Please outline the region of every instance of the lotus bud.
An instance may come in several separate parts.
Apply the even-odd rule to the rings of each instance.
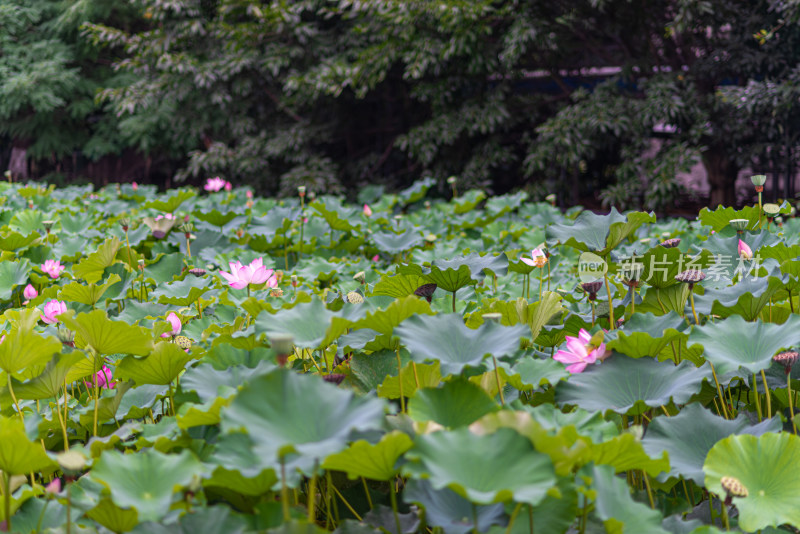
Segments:
[[[140,270],[144,270],[145,266],[145,260],[143,259],[139,259],[138,262],[138,266]]]
[[[297,189],[298,193],[301,198],[305,197],[306,193],[306,186],[298,186]]]
[[[291,275],[290,279],[291,281],[291,285],[296,288],[298,285],[298,279],[296,275]]]
[[[742,259],[749,260],[753,258],[753,253],[750,247],[746,243],[739,239],[738,244],[738,251],[739,255]]]
[[[551,193],[546,196],[545,199],[548,202],[553,206],[555,206],[557,198],[557,196],[555,194]]]
[[[357,281],[362,285],[365,285],[366,281],[366,279],[364,271],[360,271],[353,276],[353,279]]]

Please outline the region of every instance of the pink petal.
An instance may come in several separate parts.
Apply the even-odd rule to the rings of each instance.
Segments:
[[[586,345],[577,338],[567,336],[566,346],[568,351],[574,354],[579,357],[584,358],[586,357],[588,353],[586,349]]]
[[[583,344],[589,344],[591,340],[591,335],[588,331],[584,329],[580,329],[579,333],[578,338]]]
[[[580,373],[586,368],[587,364],[586,362],[579,362],[572,365],[566,367],[567,371],[573,374]]]
[[[535,267],[536,265],[534,261],[526,256],[521,256],[520,259],[522,262],[530,266]]]
[[[583,361],[578,356],[572,353],[563,350],[559,350],[554,354],[553,359],[562,363],[569,364]]]

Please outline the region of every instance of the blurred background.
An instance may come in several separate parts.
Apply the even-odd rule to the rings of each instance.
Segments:
[[[554,193],[560,205],[649,209],[668,214],[696,213],[698,206],[752,202],[751,173],[767,174],[766,199],[794,199],[797,192],[796,169],[800,129],[800,0],[272,0],[0,0],[0,169],[8,169],[14,180],[36,179],[58,184],[131,182],[150,183],[165,188],[217,176],[267,195],[290,195],[301,184],[319,192],[355,195],[359,188],[373,183],[393,192],[427,176],[436,180],[441,194],[448,194],[447,177],[456,176],[461,190],[476,186],[496,195],[523,188],[536,199]]]

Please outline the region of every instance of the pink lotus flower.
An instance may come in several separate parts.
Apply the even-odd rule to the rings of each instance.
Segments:
[[[64,301],[50,300],[44,306],[42,320],[48,324],[54,324],[59,322],[56,316],[66,312],[67,307]]]
[[[46,260],[41,266],[42,271],[51,276],[51,278],[55,279],[59,277],[61,273],[65,268],[58,260]]]
[[[134,181],[131,185],[134,192],[138,190],[138,183]]]
[[[217,192],[223,189],[230,190],[232,185],[230,183],[218,177],[208,179],[204,187],[205,190],[211,192]]]
[[[85,382],[86,388],[94,387],[95,383],[97,384],[100,389],[109,389],[114,388],[114,384],[112,380],[113,376],[112,370],[104,364],[100,370],[93,377],[90,383]]]
[[[38,293],[32,284],[28,284],[24,289],[23,291],[23,295],[26,300],[30,300],[36,298],[38,295]]]
[[[529,258],[524,255],[520,256],[520,260],[524,263],[530,266],[535,267],[542,267],[547,264],[547,257],[541,248],[536,248],[531,251],[531,257]]]
[[[566,336],[567,350],[560,350],[553,356],[554,360],[567,364],[567,371],[571,373],[579,373],[583,371],[588,364],[592,364],[596,361],[605,359],[605,344],[601,343],[599,347],[595,347],[590,344],[592,336],[584,329],[580,329],[578,337]]]
[[[169,337],[173,337],[181,333],[182,325],[180,318],[173,312],[170,312],[168,316],[167,315],[167,320],[170,324],[172,328],[171,332],[166,332],[161,334],[161,338]]]
[[[59,478],[55,478],[52,482],[48,483],[45,487],[45,493],[58,494],[61,490],[61,481]]]
[[[267,286],[271,288],[277,286],[277,280],[272,269],[267,269],[263,266],[263,262],[262,258],[257,258],[248,265],[242,265],[240,261],[233,262],[229,262],[230,272],[222,272],[220,273],[228,282],[230,286],[235,289],[241,289],[246,287],[251,284],[256,285],[261,284],[266,282]]]
[[[366,204],[364,204],[363,209],[363,214],[367,217],[371,217],[371,216],[373,213],[370,207]]]
[[[157,221],[162,219],[171,220],[176,220],[175,216],[171,213],[167,213],[165,214],[159,215],[155,217],[154,221]]]
[[[746,243],[739,239],[738,244],[738,251],[739,255],[742,259],[749,260],[753,258],[753,253],[750,247]]]
[[[380,257],[377,253],[376,255],[372,257],[372,261],[374,262],[378,262],[380,258]]]
[[[251,190],[247,190],[246,193],[246,198],[251,199],[253,198],[253,192]]]

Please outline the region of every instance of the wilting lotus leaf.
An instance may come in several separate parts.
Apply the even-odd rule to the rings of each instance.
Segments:
[[[267,333],[267,335],[282,333],[292,334],[294,338],[294,344],[298,347],[315,349],[330,343],[344,333],[350,325],[350,322],[325,308],[321,300],[315,298],[312,302],[299,304],[288,310],[283,310],[277,314],[260,313],[255,322],[256,333]]]
[[[646,435],[642,442],[645,449],[650,455],[657,455],[664,451],[669,452],[670,466],[669,475],[694,480],[699,486],[704,483],[703,464],[709,451],[718,441],[734,434],[750,434],[758,436],[766,432],[780,432],[781,424],[777,417],[752,426],[743,414],[733,420],[726,420],[713,414],[696,402],[683,408],[678,415],[671,417],[657,417],[648,425]]]
[[[686,321],[675,312],[670,312],[666,315],[656,316],[650,313],[636,313],[619,328],[604,335],[607,349],[624,354],[632,358],[655,357],[674,340],[688,335],[682,332],[687,328]]]
[[[591,479],[591,484],[595,492],[595,507],[594,514],[602,521],[606,528],[606,532],[632,532],[654,534],[670,534],[661,526],[662,514],[646,505],[634,501],[630,494],[630,489],[624,480],[615,476],[614,469],[610,466],[597,465],[586,470]]]
[[[378,428],[383,417],[384,402],[374,398],[356,397],[353,393],[324,382],[320,377],[301,375],[279,369],[268,374],[253,378],[240,391],[230,406],[221,410],[222,428],[224,432],[246,432],[253,443],[255,451],[263,458],[277,461],[278,457],[294,451],[309,460],[311,464],[345,448],[352,431]]]
[[[56,466],[55,462],[49,458],[39,443],[34,443],[29,440],[24,427],[17,417],[7,418],[0,416],[0,471],[13,475],[21,475],[36,471],[46,470]]]
[[[552,464],[548,456],[536,452],[529,441],[514,430],[502,428],[491,434],[479,436],[471,433],[466,427],[458,430],[448,432],[444,431],[418,436],[412,449],[405,454],[409,462],[404,467],[404,472],[411,477],[428,479],[433,489],[448,488],[476,504],[489,504],[511,500],[534,505],[539,503],[556,484],[556,478]]]
[[[120,275],[115,274],[111,274],[108,278],[105,283],[99,285],[94,283],[84,285],[76,281],[65,285],[58,294],[58,298],[70,302],[76,302],[88,305],[93,306],[100,300],[105,292],[113,285],[121,281]]]
[[[409,503],[417,503],[424,508],[426,521],[429,525],[441,527],[446,534],[465,534],[473,529],[473,516],[477,517],[477,532],[487,532],[492,525],[505,523],[505,512],[502,503],[487,505],[474,506],[471,502],[449,488],[434,489],[427,480],[410,479],[406,485],[402,498]]]
[[[693,330],[689,337],[689,345],[698,344],[704,346],[704,357],[714,364],[718,376],[744,367],[752,374],[771,366],[772,358],[780,349],[792,347],[800,343],[800,317],[794,316],[782,325],[767,323],[757,320],[749,323],[739,316],[731,316],[725,320],[706,324]]]
[[[188,276],[182,280],[176,281],[170,283],[162,284],[151,293],[151,297],[158,302],[162,304],[168,304],[180,306],[189,306],[213,288],[210,287],[211,279],[207,277],[202,277]]]
[[[490,412],[495,411],[500,408],[482,388],[460,377],[444,383],[441,387],[418,389],[408,403],[408,412],[412,419],[419,422],[433,421],[445,427],[454,428],[471,424],[476,420]]]
[[[708,315],[712,314],[724,318],[733,315],[738,315],[749,321],[754,320],[775,294],[785,284],[779,279],[774,277],[755,279],[746,276],[734,285],[718,289],[706,288],[704,295],[699,295],[695,297],[696,312]]]
[[[14,374],[27,368],[39,364],[43,365],[54,355],[61,351],[61,344],[56,338],[49,336],[45,337],[33,331],[24,324],[18,324],[9,331],[4,340],[0,345],[0,368],[8,373]]]
[[[408,230],[401,234],[396,234],[392,232],[377,232],[371,235],[370,239],[374,242],[378,249],[389,254],[397,254],[415,247],[424,242],[423,238],[418,231]]]
[[[733,477],[747,490],[747,497],[733,496],[733,503],[739,511],[739,527],[746,532],[752,532],[771,526],[777,527],[784,524],[796,525],[800,524],[800,451],[800,437],[784,432],[779,434],[767,433],[760,436],[744,435],[731,436],[720,441],[710,450],[703,466],[706,488],[724,500],[726,493],[721,484],[722,477]]]
[[[96,310],[76,315],[71,311],[58,316],[65,326],[76,333],[76,346],[80,340],[86,345],[92,347],[98,354],[130,354],[142,356],[148,355],[153,348],[153,340],[148,329],[109,319],[106,312],[102,310]]]
[[[15,287],[25,284],[31,271],[30,263],[26,258],[19,261],[6,261],[0,262],[0,300],[9,300]]]
[[[148,384],[159,385],[168,385],[174,380],[193,357],[176,344],[166,341],[162,341],[156,344],[152,352],[146,358],[138,358],[134,356],[128,356],[117,364],[117,377],[122,380],[131,379],[138,385]]]
[[[572,377],[567,381],[559,384],[556,391],[556,402],[560,405],[573,404],[587,410],[612,410],[618,413],[640,413],[650,407],[657,407],[668,404],[672,400],[678,404],[687,402],[691,396],[700,391],[703,379],[709,377],[711,373],[707,367],[697,368],[689,362],[684,361],[677,366],[647,358],[631,359],[614,355],[600,365],[589,366],[585,371]]]
[[[88,283],[96,283],[101,280],[104,270],[115,262],[117,253],[121,245],[121,241],[116,236],[105,240],[97,250],[73,266],[72,271],[75,277],[82,279]]]
[[[140,521],[158,521],[168,512],[174,493],[182,487],[189,485],[194,478],[200,476],[206,468],[186,449],[177,455],[166,455],[152,449],[145,449],[133,454],[125,454],[115,451],[105,451],[93,465],[90,476],[94,481],[101,482],[110,489],[112,501],[119,507],[136,509]]]
[[[327,457],[322,465],[323,469],[328,469],[345,472],[352,480],[361,477],[373,480],[389,480],[397,474],[395,467],[397,461],[412,445],[412,439],[406,434],[399,431],[392,431],[382,437],[378,443],[373,445],[363,440],[352,443],[349,448]]]
[[[567,246],[573,247],[583,251],[592,251],[602,256],[606,255],[644,223],[652,223],[656,221],[655,215],[642,212],[631,212],[624,215],[620,213],[614,207],[608,215],[597,215],[590,211],[583,211],[577,218],[573,224],[553,224],[547,228],[548,242],[559,242]]]
[[[478,329],[471,329],[464,325],[460,314],[446,314],[427,318],[414,316],[403,322],[395,331],[415,361],[438,360],[444,374],[458,374],[467,366],[476,367],[480,365],[486,355],[502,356],[511,354],[518,349],[520,340],[524,336],[528,335],[528,328],[524,326],[505,327],[495,323],[484,324]]]

